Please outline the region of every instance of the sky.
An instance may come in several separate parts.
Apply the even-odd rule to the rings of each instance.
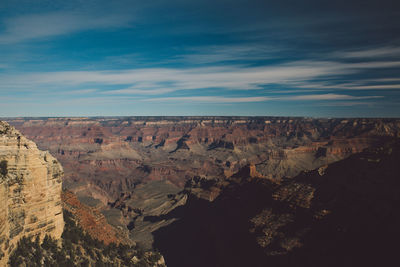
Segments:
[[[339,117],[400,117],[400,2],[393,0],[338,0],[334,1],[314,0],[291,1],[249,0],[170,0],[166,1],[106,0],[0,0],[0,117],[37,116],[143,116],[213,115]]]

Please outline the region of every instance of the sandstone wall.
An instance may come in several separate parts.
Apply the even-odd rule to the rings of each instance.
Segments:
[[[41,151],[37,148],[35,143],[27,139],[12,127],[5,123],[0,121],[0,233],[0,266],[4,266],[8,260],[9,255],[15,247],[19,239],[24,236],[33,236],[40,235],[41,238],[48,234],[55,238],[60,238],[63,231],[64,224],[62,212],[61,197],[63,169],[56,159],[47,152]]]

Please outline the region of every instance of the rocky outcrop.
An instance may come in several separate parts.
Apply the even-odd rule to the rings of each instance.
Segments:
[[[13,251],[19,239],[24,236],[31,237],[39,235],[42,239],[45,235],[49,235],[55,238],[60,238],[64,225],[60,195],[61,193],[63,170],[58,161],[47,152],[41,151],[37,148],[35,143],[27,139],[11,126],[6,123],[0,121],[0,236],[0,265],[4,266],[8,259],[9,254]]]
[[[93,238],[100,241],[104,242],[104,244],[109,245],[110,243],[119,244],[127,244],[131,245],[133,242],[127,237],[125,233],[111,226],[107,221],[104,215],[95,208],[82,204],[78,199],[72,192],[68,191],[63,191],[62,196],[63,208],[67,211],[71,213],[76,219],[80,227]]]

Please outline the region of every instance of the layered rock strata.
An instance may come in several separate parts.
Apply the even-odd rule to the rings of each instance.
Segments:
[[[64,224],[62,210],[61,197],[63,169],[56,159],[47,152],[41,151],[37,148],[35,143],[27,139],[11,126],[4,122],[0,122],[0,233],[0,266],[4,266],[7,262],[9,256],[19,239],[24,236],[32,237],[39,235],[42,239],[46,234],[59,239],[63,231]]]
[[[65,185],[74,192],[83,191],[104,203],[115,201],[122,192],[130,192],[137,182],[167,179],[182,188],[187,179],[196,176],[226,178],[237,172],[246,165],[253,164],[262,176],[272,179],[278,179],[282,177],[293,177],[303,170],[310,170],[344,158],[368,147],[382,136],[397,136],[400,132],[400,121],[393,119],[326,119],[254,117],[130,117],[110,118],[48,118],[38,119],[28,118],[7,120],[29,138],[35,141],[41,149],[48,150],[59,159],[65,169]],[[76,185],[82,186],[74,189]]]

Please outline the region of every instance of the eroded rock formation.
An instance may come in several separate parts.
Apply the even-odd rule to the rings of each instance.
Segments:
[[[62,183],[63,169],[56,159],[47,152],[41,151],[37,148],[35,143],[27,139],[11,126],[6,123],[0,121],[0,233],[0,265],[5,266],[9,255],[12,251],[20,238],[24,236],[35,236],[39,235],[42,239],[46,234],[59,239],[63,231],[64,224],[60,194],[62,189]]]

